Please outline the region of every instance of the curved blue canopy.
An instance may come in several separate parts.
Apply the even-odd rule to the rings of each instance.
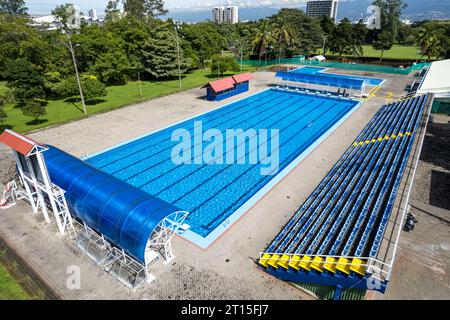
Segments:
[[[286,81],[289,81],[305,83],[334,87],[351,89],[355,89],[362,90],[365,84],[365,80],[358,79],[344,78],[329,74],[318,73],[312,74],[289,72],[277,72],[275,77],[281,78]]]
[[[117,246],[121,248],[140,262],[145,263],[145,250],[147,242],[152,232],[161,221],[171,214],[181,210],[164,201],[149,194],[93,167],[89,164],[53,146],[48,146],[49,150],[43,153],[51,181],[66,191],[65,195],[69,209],[74,216],[82,220],[90,227],[100,233]]]

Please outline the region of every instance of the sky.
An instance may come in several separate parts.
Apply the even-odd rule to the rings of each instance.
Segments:
[[[165,2],[166,8],[173,11],[182,10],[209,10],[212,6],[219,5],[237,5],[240,7],[252,8],[253,7],[274,7],[278,8],[283,7],[297,7],[302,4],[306,3],[306,0],[166,0]],[[97,10],[97,13],[103,13],[108,0],[30,0],[26,1],[26,5],[29,9],[29,14],[49,14],[52,9],[57,5],[68,3],[72,3],[79,6],[82,12],[86,14],[89,9],[93,8]]]

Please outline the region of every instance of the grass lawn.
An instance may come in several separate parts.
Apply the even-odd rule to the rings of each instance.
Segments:
[[[422,56],[419,51],[419,48],[414,46],[410,46],[394,45],[391,49],[384,52],[383,58],[390,59],[409,59],[414,60],[418,58],[421,60]],[[372,46],[367,45],[363,46],[364,52],[364,57],[374,57],[379,58],[382,52],[374,50]]]
[[[393,46],[390,50],[386,50],[383,55],[383,59],[403,59],[407,60],[426,59],[419,52],[418,47],[412,46],[393,45]],[[364,52],[362,57],[375,58],[379,58],[381,54],[381,51],[374,50],[371,45],[364,45],[363,48]],[[318,50],[318,54],[322,52],[321,50]],[[328,55],[331,55],[331,52],[327,52]]]
[[[0,300],[25,300],[30,299],[30,297],[7,271],[0,263]]]
[[[172,80],[170,81],[142,81],[143,99],[140,98],[139,87],[139,82],[130,82],[125,85],[117,86],[111,86],[107,88],[107,96],[101,98],[97,104],[87,104],[88,114],[90,115],[115,109],[132,104],[177,92],[180,90],[178,86],[178,80]],[[38,123],[34,123],[33,119],[24,116],[21,110],[13,105],[8,105],[4,107],[7,114],[7,118],[0,127],[0,132],[6,128],[22,133],[52,125],[60,124],[85,117],[82,111],[81,103],[72,99],[64,99],[62,100],[48,100],[46,107],[47,114]],[[182,80],[182,90],[199,87],[217,78],[210,74],[210,69],[206,70],[199,70],[185,76]],[[0,83],[0,94],[4,94],[7,90],[4,83]],[[245,66],[243,71],[254,71],[255,68]]]

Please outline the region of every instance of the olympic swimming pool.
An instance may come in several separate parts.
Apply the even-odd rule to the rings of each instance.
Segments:
[[[332,76],[342,78],[348,79],[363,80],[368,85],[377,86],[381,85],[384,81],[384,79],[361,76],[351,75],[344,75],[342,74],[328,73],[329,72],[323,74],[325,74],[334,75]],[[327,68],[319,67],[310,67],[304,66],[306,67],[302,67],[289,71],[295,73],[312,74],[321,73],[328,69]]]
[[[179,208],[191,212],[186,222],[192,227],[182,235],[202,248],[206,248],[248,210],[350,115],[359,107],[360,102],[355,100],[299,93],[286,90],[268,89],[261,92],[223,106],[211,111],[158,130],[89,156],[85,160],[92,165]],[[223,133],[228,129],[279,129],[279,169],[276,175],[261,175],[261,164],[175,164],[172,160],[172,148],[178,144],[170,138],[175,129],[187,129],[195,139],[194,126],[195,121],[202,121],[203,130],[216,129]],[[210,143],[202,142],[205,149]]]

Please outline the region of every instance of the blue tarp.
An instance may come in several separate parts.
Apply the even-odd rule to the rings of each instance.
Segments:
[[[66,191],[66,199],[72,215],[83,221],[90,227],[100,233],[117,246],[123,249],[130,255],[144,264],[145,248],[148,240],[155,227],[167,216],[180,210],[172,205],[93,167],[89,164],[52,146],[48,146],[49,150],[43,153],[51,181]]]
[[[319,73],[313,74],[306,74],[290,72],[277,72],[275,77],[281,78],[286,81],[299,82],[303,83],[319,85],[350,89],[362,90],[365,84],[364,80],[347,78],[339,77],[332,75]]]

